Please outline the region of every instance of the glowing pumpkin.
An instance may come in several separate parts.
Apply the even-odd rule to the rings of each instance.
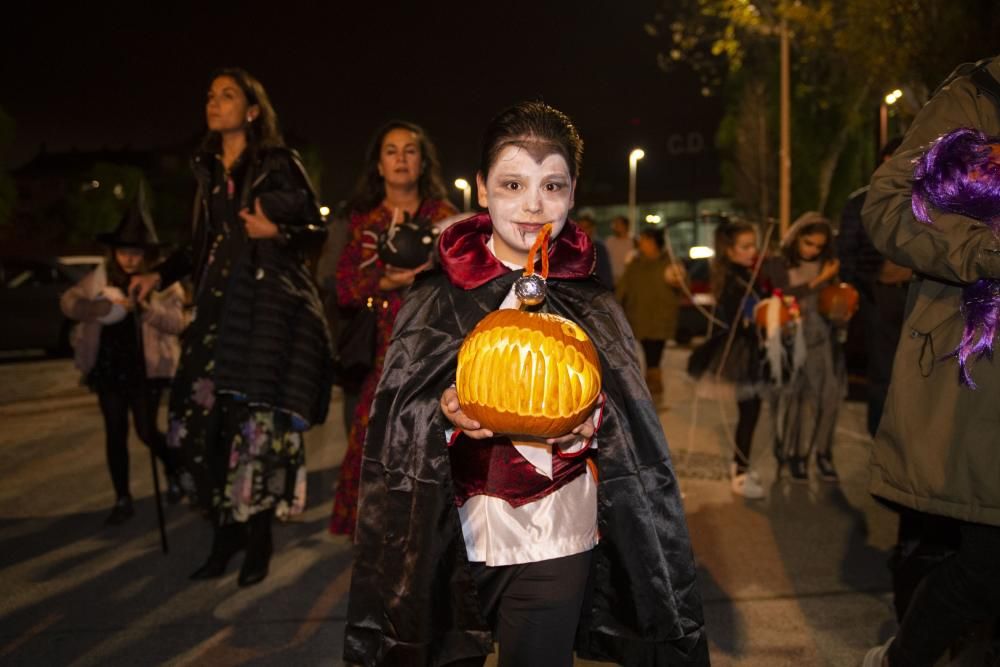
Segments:
[[[853,286],[847,283],[840,283],[825,287],[819,294],[819,310],[821,314],[832,320],[845,321],[850,319],[859,308],[859,293]]]
[[[551,437],[564,435],[581,423],[592,411],[601,388],[600,363],[594,346],[581,328],[567,319],[551,314],[505,309],[488,314],[466,338],[459,352],[456,387],[463,412],[486,428],[496,433]]]

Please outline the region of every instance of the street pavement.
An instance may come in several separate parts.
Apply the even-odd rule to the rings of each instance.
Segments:
[[[130,444],[135,518],[120,527],[102,526],[113,499],[103,454],[103,432],[95,398],[79,386],[69,361],[51,360],[0,364],[0,616],[0,665],[339,665],[350,574],[350,544],[325,532],[334,485],[346,442],[336,395],[327,424],[308,434],[309,500],[307,511],[293,523],[275,525],[276,549],[269,578],[255,588],[237,588],[238,556],[223,579],[193,583],[186,578],[206,557],[211,530],[197,514],[183,505],[166,507],[169,553],[161,554],[147,450],[134,438]],[[664,362],[665,389],[660,412],[683,492],[696,556],[714,666],[858,665],[866,650],[895,632],[885,563],[896,532],[894,515],[877,505],[866,491],[869,441],[864,431],[864,406],[846,402],[838,425],[834,455],[843,479],[839,486],[814,480],[803,486],[776,477],[767,411],[756,434],[753,461],[769,493],[763,501],[747,501],[730,493],[727,472],[735,407],[720,387],[689,381],[683,371],[687,351],[668,347]]]

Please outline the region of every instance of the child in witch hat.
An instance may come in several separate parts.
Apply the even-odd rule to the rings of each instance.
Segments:
[[[183,289],[178,285],[151,295],[146,302],[131,302],[126,296],[130,277],[145,270],[160,246],[140,185],[139,194],[113,232],[98,235],[97,240],[109,247],[107,259],[62,296],[61,309],[66,316],[79,322],[72,335],[76,366],[81,371],[85,383],[97,394],[105,425],[107,461],[117,500],[105,522],[108,526],[120,524],[134,515],[129,487],[128,414],[131,410],[137,435],[165,465],[168,481],[167,502],[176,503],[182,498],[175,459],[167,449],[165,435],[157,428],[156,421],[161,394],[177,368],[180,349],[178,337],[185,325]]]

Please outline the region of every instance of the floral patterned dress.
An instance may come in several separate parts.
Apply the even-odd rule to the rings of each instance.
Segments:
[[[368,212],[351,214],[349,238],[337,266],[336,281],[339,305],[347,307],[360,307],[372,296],[381,306],[378,310],[378,326],[374,369],[365,377],[361,386],[359,399],[348,435],[348,444],[341,466],[329,529],[334,534],[353,534],[356,522],[359,481],[364,440],[367,430],[370,409],[381,374],[395,319],[402,304],[403,290],[380,291],[378,284],[384,269],[382,262],[376,259],[375,239],[391,224],[393,212],[383,204]],[[449,202],[440,200],[424,200],[415,216],[436,222],[456,214],[457,210]]]
[[[247,521],[252,514],[272,509],[280,519],[303,511],[306,492],[304,435],[293,427],[291,414],[262,405],[250,405],[235,395],[216,392],[214,372],[219,323],[225,313],[226,293],[232,267],[250,248],[238,214],[240,197],[238,190],[247,167],[240,159],[227,174],[218,159],[214,165],[209,201],[214,235],[195,302],[195,318],[183,334],[180,364],[171,389],[169,416],[168,447],[178,448],[187,473],[181,478],[191,498],[220,525]]]

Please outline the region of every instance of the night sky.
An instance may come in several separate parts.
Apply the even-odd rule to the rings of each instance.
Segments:
[[[50,152],[70,149],[189,147],[203,130],[203,99],[211,71],[226,64],[245,67],[265,84],[288,138],[319,147],[324,163],[323,199],[331,203],[351,193],[369,135],[385,120],[401,117],[423,125],[438,145],[447,182],[474,175],[481,132],[498,110],[521,99],[542,99],[571,115],[584,137],[585,153],[578,205],[625,201],[628,151],[637,144],[648,152],[639,172],[639,200],[688,199],[716,193],[718,174],[710,147],[722,108],[718,100],[700,97],[698,80],[687,72],[665,74],[656,65],[656,44],[642,29],[656,9],[656,1],[513,1],[502,3],[441,2],[205,3],[39,3],[3,20],[0,30],[0,104],[17,122],[14,147],[2,160],[12,168],[32,158],[43,142]],[[702,143],[702,153],[687,152]]]

